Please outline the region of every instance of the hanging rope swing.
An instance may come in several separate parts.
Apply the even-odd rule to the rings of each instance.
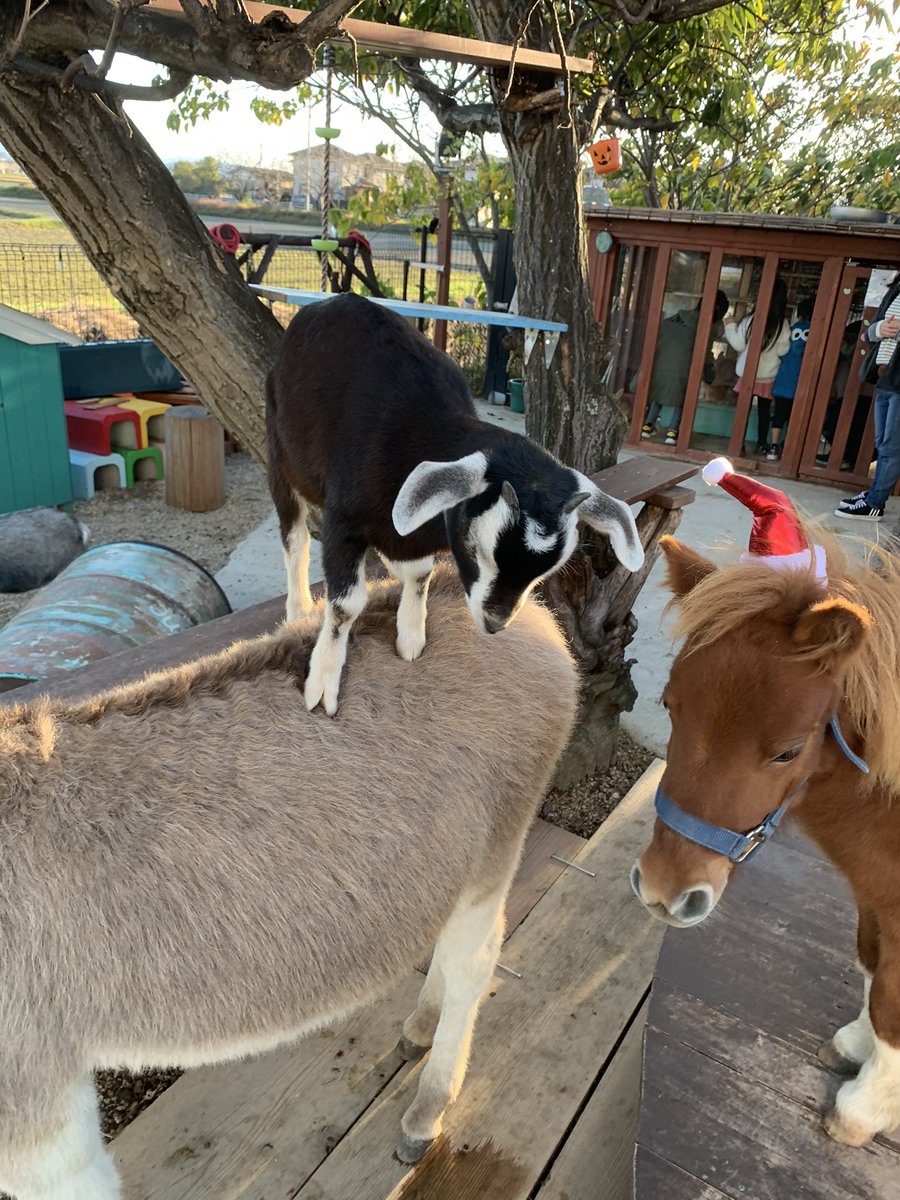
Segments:
[[[337,250],[338,240],[329,236],[329,217],[331,205],[331,141],[340,135],[340,130],[331,125],[332,111],[333,73],[335,62],[335,51],[333,46],[329,44],[324,46],[322,59],[326,72],[325,101],[325,125],[315,129],[316,135],[324,140],[323,157],[323,178],[321,196],[321,208],[322,228],[321,237],[311,239],[311,247],[320,253],[321,273],[321,291],[328,291],[331,278],[331,269],[326,255]]]

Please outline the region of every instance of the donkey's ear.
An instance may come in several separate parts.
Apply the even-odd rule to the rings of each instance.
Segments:
[[[658,540],[666,561],[668,586],[676,599],[684,596],[701,581],[717,569],[713,563],[672,536],[664,535]]]
[[[873,620],[866,609],[841,598],[828,598],[815,603],[802,612],[794,627],[792,634],[794,643],[803,651],[805,657],[840,663],[854,655],[862,646]]]
[[[448,509],[483,492],[486,488],[485,475],[488,463],[485,454],[479,451],[454,461],[446,462],[423,461],[411,471],[398,492],[392,511],[393,526],[401,536],[406,536]]]

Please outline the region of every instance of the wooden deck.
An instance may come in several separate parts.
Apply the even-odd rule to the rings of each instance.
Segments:
[[[665,937],[650,999],[643,1069],[643,1096],[635,1166],[636,1200],[894,1200],[900,1193],[900,1132],[878,1138],[868,1149],[848,1149],[828,1139],[820,1125],[841,1081],[814,1057],[818,1045],[859,1012],[863,988],[855,963],[855,910],[844,882],[808,841],[788,830],[739,872],[709,924],[693,930],[669,930]]]
[[[413,971],[391,995],[335,1028],[264,1057],[189,1071],[111,1144],[123,1175],[127,1200],[525,1200],[629,1200],[638,1105],[640,1050],[646,999],[663,928],[642,912],[629,889],[628,868],[650,833],[653,795],[662,765],[654,764],[593,838],[587,842],[544,822],[536,823],[514,890],[502,962],[522,977],[498,973],[477,1025],[471,1063],[459,1101],[448,1111],[444,1135],[429,1157],[411,1169],[392,1156],[403,1109],[409,1102],[421,1064],[403,1064],[395,1049],[402,1021],[413,1006],[423,976]],[[553,852],[595,873],[592,877],[550,859]]]

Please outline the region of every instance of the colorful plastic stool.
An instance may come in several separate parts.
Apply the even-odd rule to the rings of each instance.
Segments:
[[[164,476],[163,456],[160,450],[154,447],[145,447],[137,449],[117,448],[114,452],[115,456],[123,460],[126,483],[128,487],[133,486],[137,477],[138,481],[148,477],[143,474],[139,464],[143,461],[152,461],[155,465],[155,474],[153,478],[157,480],[162,480]]]
[[[97,489],[98,473],[101,487],[115,487],[124,488],[126,484],[125,466],[120,455],[116,454],[104,455],[97,455],[69,448],[69,458],[73,495],[74,499],[89,500],[94,496]]]
[[[94,409],[87,408],[73,401],[64,401],[69,444],[71,448],[96,455],[107,456],[116,448],[136,449],[140,446],[141,430],[140,420],[136,412],[126,410],[117,405]]]
[[[139,417],[141,428],[141,436],[140,447],[147,447],[154,441],[164,440],[164,415],[171,405],[164,403],[133,397],[129,397],[119,400],[119,407],[126,410],[135,412]]]

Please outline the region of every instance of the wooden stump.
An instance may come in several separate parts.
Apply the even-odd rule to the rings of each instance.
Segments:
[[[195,512],[213,511],[225,503],[224,456],[224,442],[221,425],[202,406],[172,407],[165,415],[166,475],[166,501],[169,506]]]

